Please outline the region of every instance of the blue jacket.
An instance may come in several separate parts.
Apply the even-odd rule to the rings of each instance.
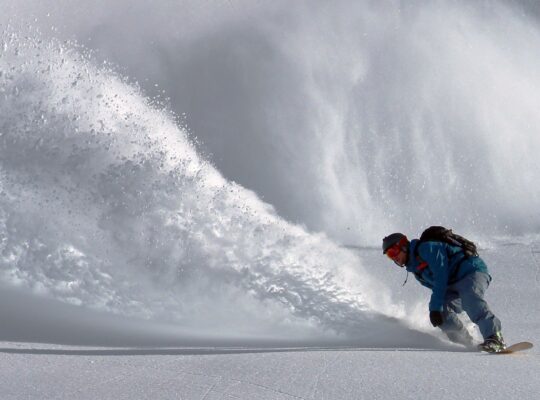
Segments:
[[[409,254],[406,266],[406,270],[415,274],[416,279],[424,286],[432,289],[432,294],[429,306],[430,311],[442,311],[446,293],[448,286],[458,281],[467,275],[476,272],[483,272],[488,273],[487,264],[479,257],[472,257],[466,258],[461,248],[457,246],[452,246],[442,242],[421,242],[416,253],[414,252],[419,242],[418,239],[410,241]]]

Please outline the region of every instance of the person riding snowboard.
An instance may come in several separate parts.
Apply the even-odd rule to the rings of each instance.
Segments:
[[[432,293],[429,305],[429,316],[431,324],[442,329],[451,341],[462,344],[468,347],[472,346],[473,339],[456,315],[465,310],[472,322],[478,326],[485,341],[477,347],[481,350],[489,352],[499,352],[506,348],[501,332],[501,322],[492,312],[484,298],[484,294],[492,279],[485,263],[478,255],[473,243],[442,227],[432,227],[425,231],[420,238],[409,241],[403,233],[394,233],[384,238],[382,245],[383,254],[387,255],[394,263],[412,273],[422,285],[431,289]],[[438,235],[450,235],[452,239],[435,237],[425,238],[427,232],[434,229]],[[458,241],[456,237],[472,246],[472,251]]]

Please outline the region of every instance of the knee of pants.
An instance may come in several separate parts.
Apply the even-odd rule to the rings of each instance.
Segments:
[[[481,297],[471,296],[463,299],[463,308],[464,310],[472,321],[475,322],[480,319],[483,319],[491,313],[490,309],[486,301]]]

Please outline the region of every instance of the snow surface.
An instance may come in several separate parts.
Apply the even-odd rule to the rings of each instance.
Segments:
[[[2,359],[0,381],[3,399],[233,399],[456,399],[536,399],[540,384],[538,382],[539,353],[535,352],[520,356],[495,356],[473,353],[458,353],[437,351],[360,349],[301,349],[287,350],[169,349],[124,349],[82,348],[4,343],[0,350]]]
[[[387,348],[354,347],[352,343],[285,343],[289,348],[270,341],[249,344],[239,343],[218,346],[178,345],[143,347],[124,346],[136,342],[136,325],[132,325],[134,336],[117,337],[122,347],[75,346],[13,342],[1,342],[0,347],[0,384],[3,399],[244,399],[496,399],[535,399],[540,389],[539,313],[540,275],[540,243],[506,243],[483,251],[495,279],[486,296],[502,322],[507,342],[528,340],[537,344],[531,351],[505,356],[495,356],[467,351],[450,345],[420,348],[392,347]],[[384,260],[374,261],[381,257],[378,250],[358,250],[362,258],[371,259],[396,288],[396,297],[414,297],[420,286],[410,281],[404,289],[399,286],[402,274]],[[3,328],[14,329],[20,322],[15,315],[6,316],[6,302],[3,298],[1,317]],[[69,341],[85,333],[68,331],[68,338],[61,335],[66,321],[51,337],[42,336],[47,341]],[[33,338],[38,339],[42,328],[39,320],[32,326],[27,320],[23,329],[37,332]]]

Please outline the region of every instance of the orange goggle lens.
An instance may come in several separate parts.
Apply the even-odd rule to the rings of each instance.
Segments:
[[[393,259],[396,257],[397,257],[401,250],[401,248],[399,245],[395,245],[391,247],[386,251],[387,258]]]

